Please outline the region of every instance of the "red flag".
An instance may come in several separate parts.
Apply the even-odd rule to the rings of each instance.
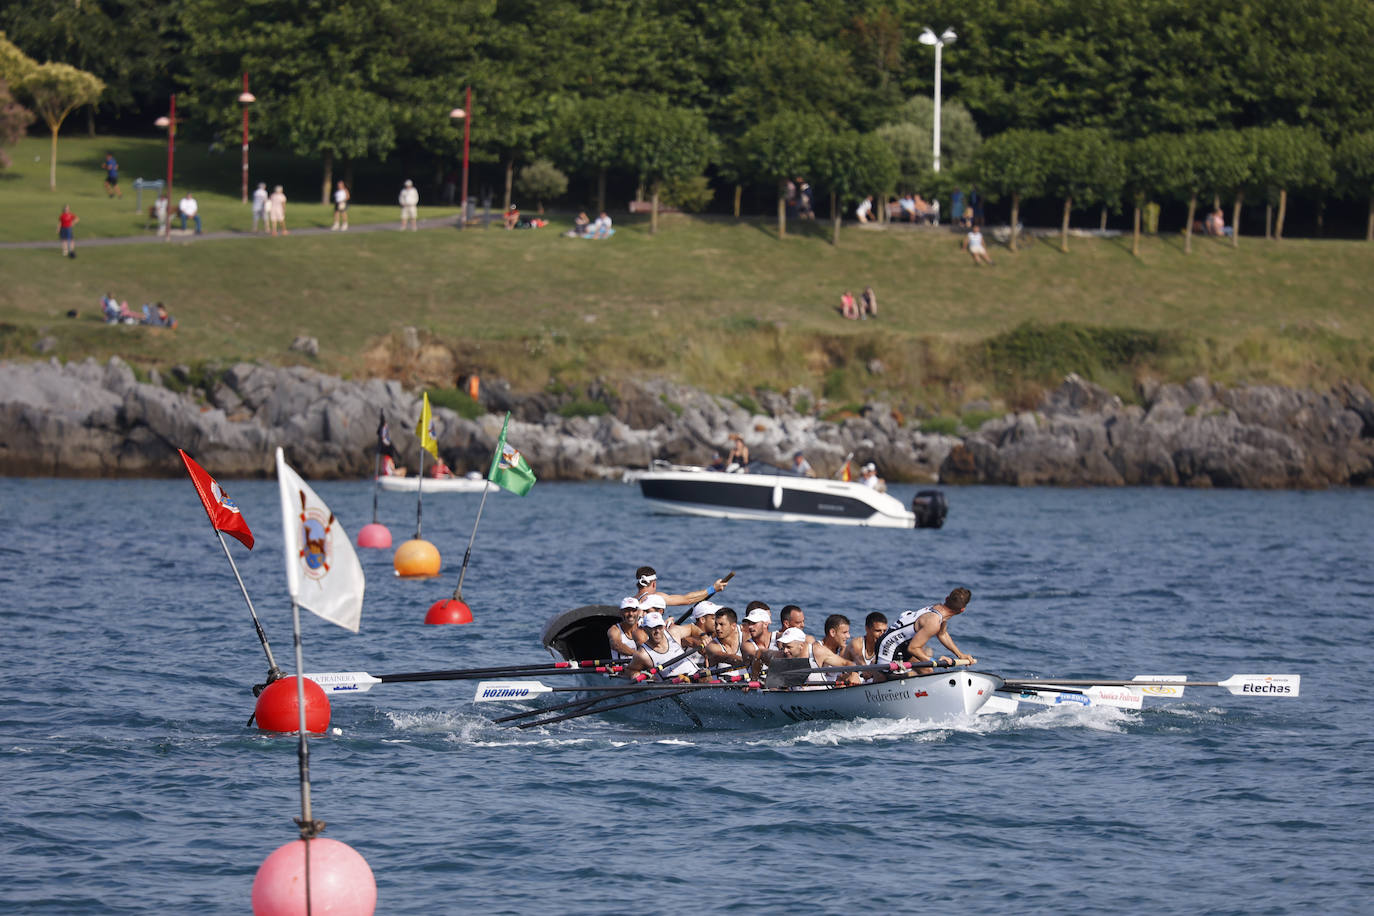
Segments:
[[[234,537],[250,550],[254,547],[254,537],[236,504],[213,478],[183,450],[178,449],[213,527]]]
[[[847,482],[852,481],[852,476],[850,462],[847,460],[842,470],[841,480]]]

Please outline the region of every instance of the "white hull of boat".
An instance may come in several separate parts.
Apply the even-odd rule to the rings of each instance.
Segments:
[[[423,493],[480,493],[489,482],[483,478],[474,479],[464,478],[427,478],[423,478]],[[416,493],[419,487],[420,477],[400,476],[380,476],[376,479],[381,489],[391,492]],[[493,485],[493,490],[498,489]]]
[[[859,483],[784,474],[733,473],[694,468],[677,468],[662,471],[652,470],[639,473],[636,479],[645,497],[657,508],[676,513],[725,519],[810,522],[838,525],[913,529],[917,517],[895,498]]]

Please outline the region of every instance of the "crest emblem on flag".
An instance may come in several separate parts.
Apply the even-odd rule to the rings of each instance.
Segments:
[[[299,557],[304,575],[308,578],[318,580],[328,573],[330,568],[333,516],[331,512],[327,515],[317,508],[307,506],[307,499],[304,492],[300,492],[302,510],[299,514],[301,529]]]
[[[212,479],[211,482],[210,492],[212,497],[220,507],[239,515],[240,511],[232,498],[223,489],[217,481]]]
[[[519,467],[523,459],[521,453],[516,449],[507,443],[503,443],[503,448],[499,463],[500,469],[510,469]]]

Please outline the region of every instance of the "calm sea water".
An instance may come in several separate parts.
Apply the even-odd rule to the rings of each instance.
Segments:
[[[426,606],[453,591],[478,497],[426,498],[424,534],[444,552],[444,578],[418,583],[393,577],[389,552],[362,552],[369,579],[361,633],[356,636],[303,613],[306,669],[381,673],[544,660],[537,636],[549,614],[627,594],[636,565],[657,566],[665,590],[688,591],[734,568],[730,599],[803,604],[813,633],[828,612],[896,611],[936,600],[963,583],[975,599],[952,633],[987,669],[1007,675],[1118,676],[1160,672],[1216,681],[1234,673],[1301,672],[1301,699],[1246,699],[1202,688],[1140,711],[1057,709],[939,724],[864,721],[742,733],[673,731],[588,718],[521,733],[491,723],[492,708],[472,706],[472,683],[389,684],[333,701],[334,735],[311,742],[315,816],[371,863],[383,914],[678,911],[837,913],[858,910],[1038,913],[1370,913],[1374,881],[1367,841],[1374,835],[1374,740],[1368,679],[1374,635],[1374,491],[1306,493],[949,489],[950,519],[943,531],[879,531],[715,521],[653,515],[632,486],[539,484],[528,498],[489,498],[464,588],[477,620],[467,627],[424,627]],[[295,741],[245,728],[266,664],[241,597],[188,481],[0,480],[0,606],[4,709],[0,711],[0,908],[13,913],[247,913],[254,871],[271,850],[293,838],[299,806]],[[260,540],[251,554],[230,542],[279,660],[289,666],[292,646],[274,482],[228,484]],[[371,518],[371,490],[363,482],[318,485],[351,534]],[[414,498],[383,493],[381,517],[401,539],[414,530]]]

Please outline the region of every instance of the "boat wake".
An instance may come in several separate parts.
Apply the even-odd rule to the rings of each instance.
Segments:
[[[1000,735],[1049,729],[1081,729],[1122,734],[1127,732],[1129,726],[1140,721],[1140,713],[1106,707],[1051,707],[1007,715],[962,716],[936,721],[905,719],[860,719],[827,723],[818,727],[799,726],[800,731],[786,730],[747,742],[750,746],[773,747],[788,747],[804,745],[837,746],[852,744],[909,741],[928,743],[942,742],[957,734],[976,735]]]

